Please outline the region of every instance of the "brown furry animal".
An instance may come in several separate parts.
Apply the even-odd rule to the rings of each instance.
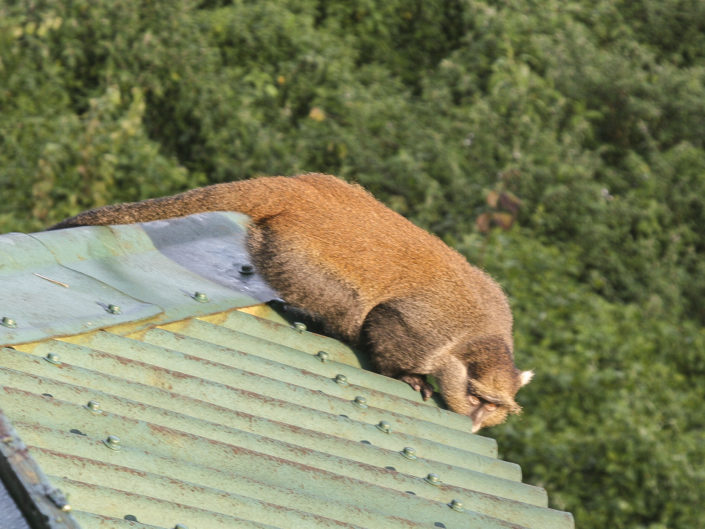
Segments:
[[[471,416],[474,431],[503,422],[508,414],[521,411],[514,397],[519,388],[531,381],[532,371],[520,372],[513,363],[512,315],[504,292],[492,279],[438,239],[378,202],[366,190],[328,175],[308,174],[295,177],[267,177],[199,188],[178,195],[93,209],[55,225],[52,229],[75,226],[138,223],[208,211],[238,211],[252,218],[248,234],[248,247],[257,269],[286,302],[321,318],[329,329],[349,342],[367,347],[379,373],[406,381],[427,399],[434,391],[421,375],[432,374],[439,382],[442,395],[451,410]]]

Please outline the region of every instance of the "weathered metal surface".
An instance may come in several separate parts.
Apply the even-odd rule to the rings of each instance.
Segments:
[[[212,313],[234,307],[250,305],[273,298],[274,294],[255,273],[244,277],[236,272],[246,253],[243,243],[243,227],[235,221],[245,219],[240,215],[221,213],[211,213],[186,218],[146,223],[139,226],[90,227],[33,234],[56,258],[59,263],[66,267],[101,281],[130,296],[161,308],[164,313],[163,321],[169,321],[195,315]],[[198,299],[197,293],[205,294],[204,298]]]
[[[131,297],[103,282],[59,265],[52,254],[32,236],[21,234],[0,235],[0,318],[11,319],[14,326],[0,325],[0,344],[10,344],[43,339],[53,336],[85,332],[89,330],[152,317],[162,312],[160,308]],[[110,304],[121,307],[120,314],[114,314],[107,311]]]
[[[195,374],[204,378],[254,392],[275,396],[296,404],[332,413],[360,417],[369,417],[366,422],[385,420],[392,421],[399,431],[419,436],[421,430],[428,429],[434,432],[424,433],[424,437],[453,446],[491,456],[496,456],[496,441],[480,436],[468,437],[463,431],[447,427],[442,417],[457,415],[402,399],[375,389],[377,380],[414,399],[417,395],[408,385],[368,372],[366,377],[362,370],[348,371],[346,385],[335,382],[336,366],[322,365],[309,356],[302,358],[311,370],[303,370],[290,365],[295,357],[303,353],[260,340],[248,349],[247,339],[230,330],[227,341],[243,345],[244,352],[229,348],[217,347],[202,340],[194,340],[183,334],[178,334],[168,341],[162,333],[161,338],[169,343],[167,348],[102,332],[80,337],[76,342],[92,349],[116,354],[136,360],[141,360],[169,369]],[[351,408],[351,402],[359,395],[365,396],[369,407],[364,409]],[[255,353],[269,349],[272,355],[268,358],[260,357]],[[471,428],[471,422],[464,416],[462,423],[466,430]],[[196,320],[189,321],[196,326],[215,327]],[[312,370],[329,370],[327,375],[318,375]],[[188,328],[180,327],[185,334]],[[436,423],[432,427],[428,420]]]
[[[363,385],[403,399],[396,399],[395,409],[400,410],[399,406],[413,409],[413,414],[433,422],[440,422],[452,428],[465,431],[471,428],[471,421],[467,417],[438,408],[422,401],[419,392],[412,391],[408,385],[397,380],[382,376],[370,371],[359,369],[358,357],[350,348],[331,338],[306,332],[291,332],[289,328],[237,311],[229,311],[225,313],[175,323],[164,328],[179,334],[200,339],[207,342],[234,348],[247,353],[274,359],[285,357],[288,364],[330,378],[343,373],[351,384]],[[497,456],[495,439],[482,438],[477,441],[484,443],[491,456]],[[322,361],[316,355],[321,351],[327,353],[327,361]],[[289,348],[282,353],[282,346]],[[150,337],[144,337],[145,341],[150,341]],[[419,406],[413,403],[424,404]]]
[[[180,219],[173,219],[130,226],[88,227],[37,233],[29,235],[13,233],[0,236],[0,334],[0,344],[24,343],[53,336],[82,333],[94,329],[143,320],[166,322],[251,305],[274,298],[275,294],[254,270],[243,273],[243,266],[250,266],[244,241],[247,216],[231,213],[208,213]]]
[[[351,348],[339,341],[332,338],[307,332],[300,332],[292,333],[286,325],[279,325],[271,320],[258,317],[253,317],[249,314],[238,311],[230,311],[207,316],[201,319],[226,330],[233,329],[239,333],[256,337],[288,347],[292,349],[315,355],[322,350],[328,353],[329,360],[349,365],[355,368],[360,368],[365,359],[358,356]]]
[[[276,294],[259,275],[251,260],[246,248],[245,237],[249,217],[237,213],[213,212],[193,215],[188,217],[145,223],[140,226],[151,240],[155,248],[172,261],[195,273],[231,290],[242,293],[261,302],[275,298]],[[121,237],[130,232],[124,229]]]
[[[388,434],[384,433],[374,424],[363,424],[339,417],[308,410],[309,424],[317,424],[318,430],[306,429],[294,421],[282,422],[265,418],[266,410],[258,416],[245,411],[250,407],[227,408],[223,406],[227,402],[209,402],[104,374],[64,365],[62,375],[63,380],[70,380],[71,384],[56,381],[46,377],[49,366],[39,358],[10,350],[4,350],[6,370],[0,370],[0,384],[38,393],[46,393],[77,404],[87,404],[91,399],[99,403],[100,408],[132,416],[125,408],[135,402],[152,423],[172,425],[186,431],[199,425],[190,418],[188,423],[173,422],[165,423],[163,409],[178,412],[245,431],[260,433],[270,438],[305,446],[313,444],[326,452],[349,457],[352,453],[356,460],[381,467],[392,466],[402,472],[419,475],[431,472],[442,472],[452,484],[454,474],[466,469],[506,479],[518,480],[518,470],[516,465],[392,431]],[[408,460],[399,453],[407,446],[414,446],[416,459]],[[535,492],[534,503],[545,505],[545,494],[539,489],[530,489]],[[366,439],[370,444],[359,442]]]
[[[200,399],[245,410],[254,415],[261,415],[274,420],[289,422],[295,417],[299,419],[298,424],[309,424],[317,418],[314,411],[334,416],[338,416],[369,425],[376,425],[382,420],[390,421],[400,433],[437,442],[463,435],[440,425],[426,424],[422,421],[385,410],[379,410],[372,406],[362,409],[354,405],[352,400],[342,399],[303,387],[264,377],[203,359],[198,360],[172,351],[164,351],[162,355],[145,344],[137,342],[123,350],[121,355],[107,353],[70,343],[49,341],[37,345],[32,352],[42,357],[54,353],[64,363],[75,365],[85,365],[93,370],[117,374],[123,378],[144,384],[155,385],[182,394],[192,395]],[[473,450],[473,438],[469,437],[465,449],[485,455],[481,451]]]
[[[334,340],[297,329],[264,306],[247,308],[248,314],[231,309],[267,297],[252,274],[239,272],[248,261],[243,244],[245,218],[235,215],[215,214],[143,226],[73,229],[30,236],[0,236],[0,248],[14,248],[0,263],[0,293],[10,279],[26,290],[26,305],[46,319],[29,344],[27,330],[0,326],[0,343],[15,345],[0,350],[0,403],[52,485],[69,494],[75,519],[85,528],[244,527],[248,528],[335,527],[387,528],[404,527],[572,529],[572,515],[547,508],[545,490],[522,483],[518,465],[498,460],[495,440],[470,434],[470,420],[424,402],[406,385],[364,370],[365,356]],[[134,315],[103,313],[120,317],[120,325],[86,333],[84,329],[47,336],[73,317],[70,300],[83,291],[69,282],[79,277],[120,294],[148,309],[141,321]],[[35,308],[38,289],[31,277],[66,296],[61,315]],[[0,313],[12,306],[1,297]]]
[[[165,434],[171,437],[184,431],[162,425],[170,422],[174,426],[188,426],[187,422],[194,422],[199,437],[258,453],[257,458],[266,455],[286,460],[286,464],[293,461],[339,475],[366,481],[372,475],[377,475],[375,484],[403,492],[418,486],[419,477],[429,475],[426,470],[406,476],[399,469],[389,472],[377,473],[377,467],[358,463],[318,451],[318,447],[306,448],[270,439],[261,435],[254,435],[191,418],[162,412],[157,416],[141,406],[139,416],[145,419],[155,419]],[[46,397],[32,397],[33,393],[5,388],[2,397],[16,417],[24,421],[31,416],[36,418],[44,413],[48,415],[41,423],[62,431],[75,431],[79,435],[93,435],[103,439],[116,434],[121,440],[121,449],[129,443],[138,443],[142,448],[148,445],[135,432],[143,428],[142,422],[130,423],[120,415],[120,424],[115,424],[115,417],[107,411],[99,414],[83,413],[64,422],[59,421],[57,417],[70,415],[70,411],[60,412],[61,408],[75,409],[82,404],[69,404],[54,397],[49,406]],[[495,495],[510,497],[522,491],[512,490],[512,484],[492,482],[488,484],[481,474],[466,473],[454,474],[446,465],[431,464],[430,470],[442,476],[445,487],[426,488],[418,495],[442,501],[450,491],[470,509],[512,521],[512,516],[517,515],[526,518],[550,519],[555,516],[555,512],[521,503],[505,513],[506,502],[499,502],[486,491],[462,490],[460,486],[453,484],[453,479],[464,478],[465,483],[476,483],[476,489],[496,487]],[[401,458],[396,454],[387,454],[387,463],[398,463]],[[151,445],[150,450],[154,451],[160,447]],[[362,449],[353,446],[353,453]],[[48,406],[51,412],[43,411]],[[126,423],[129,431],[125,433]]]

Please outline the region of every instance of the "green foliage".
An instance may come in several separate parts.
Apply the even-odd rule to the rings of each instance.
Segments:
[[[705,416],[697,411],[705,395],[705,329],[689,321],[672,323],[660,304],[637,305],[609,302],[579,281],[582,267],[579,248],[547,246],[517,228],[507,234],[493,233],[489,240],[475,235],[468,236],[458,247],[497,277],[501,277],[512,297],[516,324],[516,351],[523,368],[536,367],[534,382],[519,394],[526,414],[495,429],[504,457],[520,462],[528,473],[527,480],[549,488],[554,507],[573,511],[579,527],[702,527],[701,514],[692,507],[702,501],[705,484],[705,468],[698,463],[705,458],[703,435]]]
[[[517,361],[522,368],[536,368],[536,380],[519,394],[526,414],[492,431],[507,457],[522,464],[527,481],[547,487],[553,506],[575,512],[578,527],[672,528],[703,527],[699,506],[705,504],[705,417],[700,409],[705,398],[705,32],[705,7],[696,0],[587,1],[449,0],[333,1],[158,0],[136,3],[123,0],[18,0],[0,5],[0,231],[34,231],[91,206],[168,194],[203,184],[260,175],[324,170],[362,183],[393,208],[436,233],[493,274],[509,292],[515,312]]]

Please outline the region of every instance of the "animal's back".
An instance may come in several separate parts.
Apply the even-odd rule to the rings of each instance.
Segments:
[[[315,301],[325,314],[340,312],[333,320],[337,321],[345,315],[345,322],[338,331],[350,338],[355,338],[366,314],[375,306],[387,300],[403,298],[424,305],[419,309],[427,314],[429,322],[442,318],[447,322],[441,330],[449,339],[461,331],[470,333],[475,326],[505,336],[511,348],[511,313],[501,288],[483,272],[469,265],[465,259],[435,236],[419,228],[378,201],[360,186],[348,184],[330,175],[311,174],[281,180],[278,184],[289,188],[278,195],[287,197],[278,214],[262,219],[247,211],[268,233],[260,239],[270,244],[274,238],[279,246],[276,252],[265,251],[268,257],[281,260],[281,272],[296,276],[296,280],[307,284],[314,276],[320,283],[319,295]],[[305,292],[306,305],[312,306],[310,287]],[[300,300],[295,293],[289,292],[289,300],[296,303]],[[256,232],[253,237],[253,253],[258,254]],[[287,281],[279,276],[275,282],[280,284]],[[343,303],[346,311],[335,308]],[[438,328],[428,330],[438,334]]]
[[[345,278],[369,296],[378,297],[398,295],[411,288],[416,289],[426,283],[440,279],[452,279],[435,273],[442,269],[457,268],[459,273],[466,265],[465,261],[436,237],[417,227],[403,217],[383,205],[362,188],[326,175],[305,175],[289,180],[292,184],[288,202],[279,214],[267,223],[291,237],[292,242],[323,260],[333,273]]]

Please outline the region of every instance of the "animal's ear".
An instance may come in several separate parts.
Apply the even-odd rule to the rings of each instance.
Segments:
[[[527,371],[522,371],[519,376],[520,383],[520,387],[524,386],[529,383],[532,379],[534,375],[534,371],[533,370],[529,370]]]

